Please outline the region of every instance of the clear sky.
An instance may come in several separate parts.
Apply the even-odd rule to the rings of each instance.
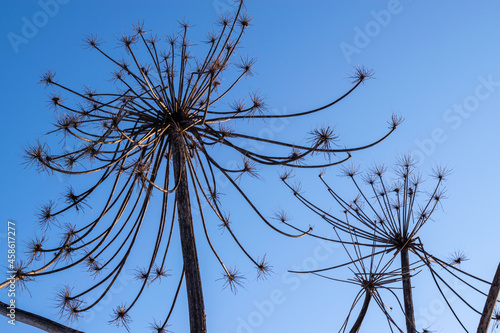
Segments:
[[[410,153],[417,158],[424,176],[436,165],[445,165],[453,170],[447,184],[447,199],[420,235],[428,250],[446,259],[453,251],[464,251],[470,259],[461,267],[490,281],[500,258],[498,235],[498,195],[500,75],[500,3],[491,1],[333,1],[248,1],[246,8],[254,18],[237,54],[257,57],[256,75],[245,80],[235,92],[235,99],[257,89],[264,95],[271,111],[290,112],[323,105],[348,90],[353,66],[362,65],[375,69],[375,79],[368,81],[336,107],[315,115],[279,124],[242,123],[241,128],[249,133],[302,143],[312,128],[324,124],[335,125],[343,145],[354,146],[369,142],[383,135],[392,112],[400,113],[406,120],[390,138],[372,149],[354,154],[353,161],[367,168],[375,162],[393,163],[399,154]],[[190,40],[195,54],[197,45],[212,28],[219,12],[231,9],[232,0],[110,1],[43,0],[39,1],[1,1],[0,6],[0,43],[4,128],[1,133],[2,171],[0,238],[0,265],[7,265],[7,221],[15,221],[19,258],[24,243],[37,233],[36,209],[50,199],[56,200],[67,184],[83,185],[86,179],[44,175],[23,166],[23,148],[51,129],[55,114],[47,106],[47,92],[37,80],[49,68],[55,70],[60,78],[74,87],[106,85],[112,66],[96,53],[83,49],[81,39],[89,33],[97,33],[111,50],[116,44],[116,37],[131,30],[131,25],[144,20],[145,27],[161,35],[179,31],[177,20],[185,18],[193,25]],[[308,238],[291,241],[265,227],[228,188],[222,203],[240,223],[238,230],[248,248],[258,256],[266,252],[275,273],[266,280],[257,282],[255,272],[227,236],[214,229],[212,239],[216,241],[230,266],[237,266],[248,278],[236,296],[223,287],[219,266],[200,236],[199,249],[209,333],[334,332],[340,328],[357,289],[312,276],[297,276],[287,273],[287,269],[323,267],[340,262],[343,249]],[[289,211],[297,225],[314,225],[326,235],[330,232],[323,222],[302,208],[279,180],[276,168],[260,168],[261,180],[243,179],[242,183],[267,217],[280,207]],[[415,280],[415,306],[417,322],[438,332],[455,332],[459,329],[424,270]],[[31,282],[16,300],[23,309],[58,320],[53,298],[58,286],[65,283],[78,284],[90,279],[77,270]],[[114,332],[125,331],[107,324],[113,309],[123,301],[130,301],[133,270],[132,266],[109,297],[86,317],[71,326],[87,332]],[[153,318],[159,319],[168,307],[176,281],[172,279],[151,286],[132,316],[131,332],[144,332]],[[313,169],[296,175],[302,182],[305,193],[327,208],[336,209]],[[173,332],[187,332],[187,305],[183,289],[172,318]],[[387,328],[379,310],[373,305],[360,332],[385,332]],[[347,180],[336,176],[340,171],[332,167],[325,176],[346,195],[355,194]],[[470,330],[474,332],[480,317],[459,306],[461,315]],[[13,328],[0,318],[0,330],[19,333],[35,331],[20,323]],[[135,255],[135,260],[147,259],[148,239],[142,239],[139,246],[145,253]],[[482,309],[482,299],[464,289],[460,292],[470,297]],[[171,268],[174,275],[180,271],[180,258]],[[74,222],[84,223],[85,215],[79,214]],[[5,302],[9,297],[2,291],[0,299]],[[397,307],[391,298],[388,305]]]

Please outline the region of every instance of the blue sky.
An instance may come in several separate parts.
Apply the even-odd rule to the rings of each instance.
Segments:
[[[498,134],[500,95],[500,22],[498,18],[500,4],[486,1],[354,1],[248,1],[247,10],[254,18],[237,54],[257,57],[256,76],[247,78],[234,92],[236,98],[258,90],[264,95],[271,111],[288,112],[323,105],[348,89],[353,66],[362,65],[375,69],[375,79],[369,80],[335,108],[309,117],[282,123],[241,123],[246,132],[297,142],[304,142],[310,129],[323,124],[335,124],[343,145],[354,146],[369,142],[385,134],[387,121],[393,112],[401,114],[406,120],[390,138],[372,149],[354,154],[353,161],[369,168],[374,162],[393,163],[399,154],[410,153],[417,157],[424,175],[436,165],[444,165],[454,169],[447,183],[447,197],[442,208],[421,234],[424,245],[445,259],[453,251],[464,251],[470,259],[461,267],[486,279],[490,280],[499,261],[498,217],[493,208],[498,205]],[[98,33],[112,50],[117,36],[130,31],[133,23],[144,20],[146,28],[163,35],[178,31],[177,21],[185,18],[193,24],[190,40],[196,45],[212,27],[219,11],[231,9],[231,0],[115,1],[3,1],[0,5],[3,107],[6,123],[2,132],[2,209],[0,237],[2,251],[6,251],[7,220],[15,221],[19,257],[24,243],[37,231],[34,213],[39,206],[52,198],[56,199],[67,184],[84,184],[86,179],[44,175],[23,166],[22,149],[51,129],[54,114],[47,106],[47,91],[38,82],[40,76],[50,67],[71,86],[80,87],[87,83],[98,88],[106,85],[112,66],[95,52],[83,49],[81,39],[89,33]],[[261,224],[228,188],[224,201],[234,216],[241,220],[243,240],[254,253],[267,254],[275,273],[265,281],[256,281],[256,274],[225,235],[213,234],[230,266],[237,265],[247,276],[244,287],[236,296],[222,288],[220,269],[204,244],[199,248],[209,332],[235,333],[302,332],[331,332],[339,329],[356,290],[312,276],[293,276],[286,269],[333,265],[342,255],[342,249],[311,239],[287,240]],[[297,225],[314,224],[325,234],[329,232],[322,222],[298,205],[294,198],[278,180],[277,169],[261,168],[261,181],[250,179],[241,180],[264,213],[269,216],[280,207],[289,211]],[[415,303],[417,322],[439,332],[453,332],[459,330],[426,273],[422,272],[415,280]],[[80,283],[87,279],[80,270],[42,279],[28,285],[31,295],[25,290],[17,300],[23,309],[57,320],[57,310],[52,307],[54,290],[63,283]],[[87,317],[72,325],[87,332],[123,331],[107,324],[113,308],[131,297],[132,271],[128,271],[110,297]],[[154,314],[158,319],[165,310],[176,282],[167,280],[158,286],[152,286],[133,315],[132,332],[144,331]],[[332,205],[314,170],[296,174],[308,195],[326,207]],[[173,332],[187,332],[187,303],[182,293],[172,318]],[[372,307],[362,332],[387,329],[378,309]],[[340,171],[332,167],[326,177],[346,194],[354,193],[347,180],[336,176]],[[475,330],[479,317],[460,307],[469,329]],[[32,328],[20,324],[13,329],[2,318],[0,329],[15,332],[33,332]],[[85,216],[75,216],[75,222],[85,222]],[[147,256],[148,239],[144,239],[142,245]],[[7,302],[8,297],[2,292],[0,299]],[[173,262],[173,273],[181,268]],[[478,305],[483,301],[470,294]]]

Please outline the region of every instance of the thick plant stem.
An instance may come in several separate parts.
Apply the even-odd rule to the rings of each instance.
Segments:
[[[477,333],[486,333],[488,329],[492,316],[497,300],[500,290],[500,263],[499,263],[489,291],[478,327]]]
[[[11,314],[8,304],[0,302],[0,314],[9,318],[5,320],[11,320],[15,318],[14,322],[21,322],[44,331],[54,333],[83,333],[83,332],[70,328],[46,318],[32,313],[27,311],[22,310],[16,307]],[[13,325],[13,329],[15,328]]]
[[[371,292],[367,290],[366,293],[364,302],[356,321],[350,331],[350,333],[357,333],[359,330],[366,314],[371,300],[372,296]]]
[[[186,161],[182,147],[176,142],[172,148],[173,158],[173,163],[175,179],[180,181],[175,193],[175,197],[177,204],[178,218],[185,275],[190,321],[190,333],[206,333],[206,319],[201,280],[196,245],[193,224],[190,200],[187,178]]]
[[[405,313],[406,321],[407,333],[414,333],[416,332],[412,293],[411,280],[410,273],[409,254],[408,248],[405,247],[400,253],[401,257],[402,280],[403,288],[403,292]]]

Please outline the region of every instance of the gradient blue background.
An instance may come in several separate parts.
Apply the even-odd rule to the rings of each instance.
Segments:
[[[237,53],[257,57],[256,76],[245,80],[235,92],[234,97],[245,97],[249,90],[260,90],[272,110],[290,112],[324,104],[348,89],[352,67],[361,64],[374,69],[376,78],[368,81],[337,107],[313,116],[278,124],[243,123],[241,128],[249,133],[271,133],[276,138],[300,143],[306,140],[308,131],[321,124],[335,124],[344,145],[351,146],[369,142],[385,133],[387,121],[394,110],[405,117],[403,125],[385,142],[369,150],[355,154],[352,160],[368,168],[374,162],[393,163],[400,153],[411,153],[418,157],[424,174],[437,164],[454,169],[447,184],[448,198],[420,235],[428,250],[446,259],[455,250],[465,251],[470,259],[461,266],[490,281],[500,258],[498,238],[498,164],[500,85],[500,3],[484,1],[401,1],[396,4],[397,11],[383,27],[376,21],[373,13],[388,9],[389,1],[296,1],[247,1],[248,12],[255,17]],[[22,244],[38,232],[34,212],[49,199],[57,199],[67,184],[83,185],[84,179],[37,174],[36,170],[23,168],[22,149],[49,130],[55,115],[46,105],[48,91],[36,81],[49,68],[54,69],[61,81],[78,88],[86,84],[96,88],[108,86],[109,72],[114,68],[97,53],[82,49],[81,38],[90,33],[97,33],[115,54],[116,38],[139,20],[144,20],[146,27],[161,35],[179,31],[177,21],[184,17],[193,24],[190,41],[197,45],[211,28],[220,10],[230,10],[232,1],[173,0],[169,1],[65,1],[16,52],[9,39],[9,33],[22,34],[23,25],[45,10],[37,1],[9,1],[0,2],[0,33],[3,125],[1,134],[2,170],[0,249],[6,254],[7,220],[17,223],[18,256],[22,255]],[[198,238],[209,333],[331,332],[338,330],[358,289],[310,276],[296,276],[286,273],[287,269],[314,266],[323,267],[340,262],[344,255],[340,248],[326,248],[313,239],[289,240],[265,227],[228,188],[222,202],[237,222],[235,228],[244,243],[255,256],[268,255],[275,273],[265,281],[256,281],[255,271],[225,234],[213,227],[212,237],[229,266],[237,266],[246,276],[245,286],[236,296],[222,288],[220,269],[200,234]],[[276,169],[261,168],[262,181],[243,179],[243,184],[267,217],[280,207],[289,211],[297,225],[313,224],[323,233],[329,232],[322,222],[303,209],[277,179]],[[460,331],[425,271],[414,280],[417,323],[438,332]],[[90,279],[77,269],[67,274],[42,278],[30,284],[17,300],[21,308],[57,320],[57,310],[53,308],[54,291],[63,283],[73,284]],[[86,332],[124,332],[107,323],[112,311],[121,301],[130,302],[134,283],[132,266],[113,293],[87,317],[72,325]],[[153,318],[160,320],[168,307],[176,281],[170,278],[159,285],[153,285],[132,313],[132,332],[144,332]],[[306,194],[326,208],[332,203],[313,171],[297,173]],[[494,81],[489,94],[468,114],[460,116],[447,110],[475,99],[477,89],[484,93],[480,77]],[[188,331],[187,306],[183,290],[172,318],[172,331],[180,333]],[[380,311],[372,305],[361,332],[388,332]],[[358,52],[347,58],[341,47],[344,43],[356,46],[357,31],[373,27],[369,39],[358,45]],[[347,180],[337,177],[338,169],[330,169],[326,178],[347,195],[354,193]],[[455,303],[467,327],[474,332],[480,317]],[[4,332],[36,332],[33,328],[18,323],[14,329],[0,317],[0,330]],[[144,239],[134,260],[147,259],[149,240]],[[483,300],[467,290],[460,291],[482,308]],[[172,261],[172,274],[179,274],[180,252],[176,248],[177,260]],[[74,220],[81,223],[86,218],[80,214]],[[395,318],[402,322],[400,313],[394,309]],[[392,299],[388,299],[388,306],[397,306]],[[7,301],[7,296],[2,291],[0,299]]]

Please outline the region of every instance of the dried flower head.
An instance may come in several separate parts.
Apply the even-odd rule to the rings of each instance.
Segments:
[[[45,87],[46,87],[53,84],[54,81],[53,80],[55,76],[56,73],[52,70],[49,69],[46,73],[41,76],[40,83],[44,83]]]
[[[129,325],[132,321],[128,312],[125,304],[120,304],[122,305],[116,307],[113,311],[112,318],[109,322],[114,324],[118,327],[124,327],[130,333],[130,329]]]
[[[83,210],[83,206],[90,207],[86,202],[85,196],[81,195],[77,195],[71,185],[70,184],[67,188],[65,193],[63,194],[65,201],[69,206],[69,207],[73,207],[78,211]]]
[[[144,282],[148,282],[150,278],[150,273],[147,268],[136,268],[134,271],[134,276],[136,280]]]
[[[285,169],[284,171],[279,174],[279,178],[283,181],[284,181],[290,178],[292,174],[292,170],[290,169]]]
[[[12,265],[9,265],[9,270],[8,268],[9,274],[8,272],[9,280],[12,280],[12,274],[15,282],[16,281],[17,286],[20,292],[25,290],[29,291],[27,288],[26,283],[33,280],[33,279],[29,273],[28,269],[27,269],[29,264],[25,263],[23,263],[25,262],[21,260],[16,262]]]
[[[163,267],[157,266],[155,265],[153,268],[151,275],[151,283],[157,280],[161,282],[161,279],[164,278],[171,276],[172,275],[168,273],[168,270]]]
[[[223,232],[229,227],[231,223],[230,218],[230,214],[223,214],[220,219],[221,221],[221,222],[218,226],[222,231]]]
[[[448,259],[448,262],[452,265],[459,265],[465,261],[469,260],[469,259],[463,251],[456,251],[452,253]]]
[[[276,212],[275,213],[273,219],[280,221],[282,223],[286,223],[290,221],[291,219],[290,215],[285,211],[282,209],[281,209]]]
[[[445,167],[441,166],[436,166],[432,171],[431,176],[439,180],[446,180],[447,177],[451,174],[451,170]]]
[[[393,114],[389,123],[389,128],[392,129],[396,129],[399,125],[403,123],[404,119],[401,115]]]
[[[260,278],[264,279],[268,276],[273,272],[272,267],[266,260],[266,253],[261,260],[258,260],[257,271],[258,269],[258,274],[257,279],[261,279]]]
[[[332,147],[339,139],[338,135],[336,135],[333,127],[328,126],[314,129],[310,132],[311,137],[310,142],[312,142],[314,146],[316,146],[319,151],[324,150],[330,150],[334,147]]]
[[[231,268],[226,270],[222,273],[223,277],[218,280],[224,280],[223,290],[224,289],[228,287],[232,292],[236,294],[237,292],[237,288],[242,287],[243,287],[243,281],[247,279],[241,275],[240,271],[235,268]]]
[[[40,260],[44,254],[43,250],[44,244],[47,240],[46,236],[44,235],[40,237],[37,236],[28,243],[26,247],[27,247],[26,254],[27,252],[29,260],[28,262],[31,263],[31,261],[36,260]]]
[[[359,83],[363,82],[368,79],[373,77],[374,72],[373,69],[370,69],[363,66],[359,66],[354,68],[354,73],[350,77],[348,77],[352,79],[352,83]]]
[[[97,35],[91,34],[87,36],[86,36],[83,41],[84,41],[84,47],[87,48],[96,48],[101,46],[102,44],[102,40],[97,37]]]
[[[40,226],[44,229],[50,229],[51,225],[56,224],[58,224],[56,216],[58,215],[58,212],[55,212],[56,203],[54,201],[50,200],[49,201],[49,202],[41,207],[37,215]]]
[[[167,325],[165,321],[164,324],[158,323],[157,324],[156,319],[150,326],[152,333],[163,333],[171,332],[173,331],[167,330],[167,327],[172,326],[168,324]]]
[[[242,56],[240,63],[235,66],[243,72],[241,73],[249,76],[253,76],[252,68],[255,63],[256,63],[257,59],[255,58],[249,58],[247,55],[244,59]]]
[[[359,171],[361,167],[360,165],[355,165],[351,163],[351,164],[341,166],[341,171],[343,176],[352,178],[360,173],[359,172]]]

